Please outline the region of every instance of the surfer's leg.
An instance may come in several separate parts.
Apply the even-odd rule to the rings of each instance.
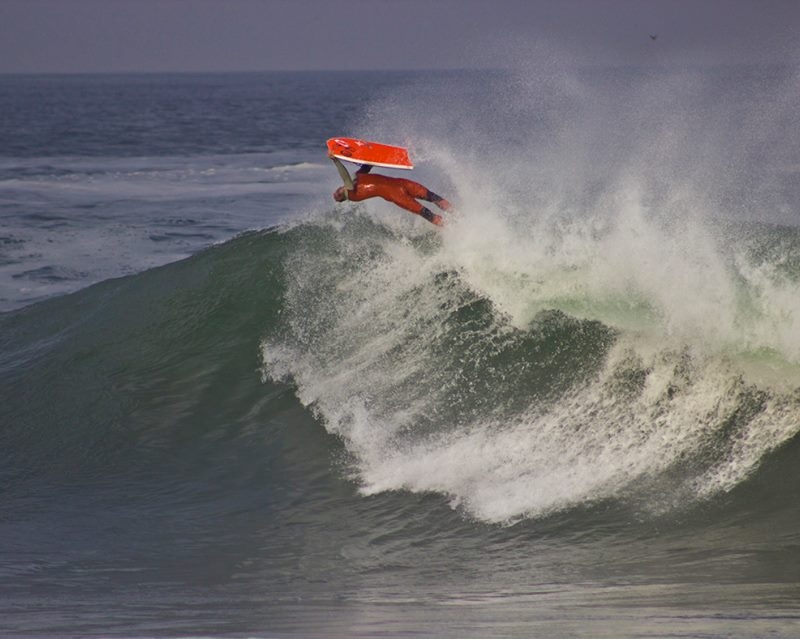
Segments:
[[[439,215],[434,213],[425,207],[403,190],[402,192],[395,192],[384,198],[414,214],[419,215],[428,221],[438,226],[443,226],[443,219]]]
[[[402,179],[403,189],[410,195],[415,198],[421,199],[434,204],[439,208],[445,211],[451,210],[452,206],[449,201],[419,183],[410,180]]]
[[[396,178],[391,183],[391,188],[383,188],[376,194],[381,197],[414,214],[419,215],[428,221],[438,226],[443,225],[443,220],[439,215],[432,212],[421,204],[415,198],[423,199],[424,195],[427,193],[427,189],[416,183],[405,179]]]

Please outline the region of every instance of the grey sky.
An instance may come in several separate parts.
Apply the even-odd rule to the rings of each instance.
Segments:
[[[797,62],[800,49],[800,0],[0,0],[0,73],[31,72],[74,72],[460,68],[515,66],[545,54],[580,64],[704,64],[754,62]]]

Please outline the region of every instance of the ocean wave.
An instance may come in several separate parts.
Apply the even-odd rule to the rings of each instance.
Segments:
[[[440,493],[473,517],[507,523],[609,499],[648,504],[646,511],[661,512],[726,493],[750,476],[761,462],[800,431],[800,364],[791,328],[797,320],[795,278],[754,277],[767,266],[745,258],[746,247],[738,246],[735,259],[726,259],[710,236],[694,233],[683,243],[657,224],[570,231],[562,228],[548,240],[538,235],[532,244],[518,234],[513,239],[477,221],[465,218],[438,238],[417,227],[403,240],[394,229],[357,215],[333,230],[324,225],[298,231],[300,241],[285,263],[286,289],[281,328],[262,344],[266,378],[294,380],[299,398],[344,442],[352,455],[351,472],[365,494],[396,490]],[[483,254],[473,247],[472,223],[481,229]],[[783,370],[780,380],[764,372],[772,366]],[[556,242],[575,251],[553,251]]]

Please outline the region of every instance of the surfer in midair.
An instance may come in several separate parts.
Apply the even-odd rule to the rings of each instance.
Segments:
[[[380,197],[414,214],[419,215],[428,221],[440,227],[445,223],[443,218],[421,204],[418,199],[435,204],[440,209],[444,211],[452,211],[452,206],[450,202],[422,185],[411,180],[386,176],[378,174],[370,174],[371,165],[361,165],[353,179],[347,170],[337,158],[329,156],[336,166],[344,182],[344,186],[338,188],[333,194],[334,200],[338,202],[349,201],[359,202],[374,197]]]

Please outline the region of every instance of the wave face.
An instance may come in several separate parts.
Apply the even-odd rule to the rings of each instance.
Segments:
[[[654,583],[692,584],[660,592],[678,617],[696,601],[730,608],[715,592],[754,601],[796,601],[791,590],[751,585],[790,582],[796,542],[800,409],[793,352],[777,350],[781,330],[767,331],[769,314],[745,308],[732,325],[761,326],[765,342],[698,341],[665,329],[670,320],[652,298],[581,293],[592,280],[577,267],[552,269],[546,281],[492,262],[464,260],[465,229],[455,224],[438,236],[411,219],[390,216],[386,224],[360,212],[344,218],[336,213],[289,228],[244,235],[181,262],[99,285],[0,316],[2,404],[0,572],[6,584],[0,616],[10,634],[188,635],[264,632],[325,636],[381,628],[401,634],[405,623],[391,612],[398,599],[415,614],[415,626],[437,635],[457,605],[487,631],[495,627],[494,605],[522,625],[564,597],[610,610],[609,634],[621,609],[652,602]],[[742,293],[791,302],[794,277],[783,272],[788,259],[755,266],[779,279],[735,280]],[[636,583],[622,593],[604,588],[622,575]],[[787,229],[767,229],[763,235],[784,246]],[[42,597],[62,601],[57,612],[46,614]],[[357,617],[371,609],[380,621]]]
[[[634,255],[634,246],[608,251],[609,235],[580,236],[586,252],[596,252],[591,268],[579,261],[550,260],[546,273],[523,270],[510,252],[497,261],[467,250],[474,237],[465,219],[436,235],[410,219],[393,217],[381,224],[361,211],[346,218],[330,215],[286,229],[245,235],[182,262],[96,285],[76,294],[3,315],[2,377],[8,398],[3,407],[5,472],[12,497],[19,481],[102,476],[120,455],[135,468],[151,452],[171,456],[197,436],[225,439],[226,414],[248,416],[248,428],[265,429],[286,409],[287,392],[298,395],[308,425],[312,415],[343,443],[340,470],[367,495],[398,491],[440,494],[469,519],[507,524],[607,502],[623,504],[653,518],[706,501],[745,485],[793,446],[800,428],[800,369],[795,332],[800,236],[789,228],[751,228],[748,241],[713,258],[724,294],[704,299],[708,283],[689,284],[679,273],[680,292],[602,277],[623,254]],[[326,469],[330,449],[303,463]],[[629,269],[641,283],[652,280],[640,263]],[[540,259],[531,245],[519,254],[531,265]],[[677,271],[658,259],[653,265],[660,274]],[[797,482],[798,474],[792,467],[779,482]],[[673,296],[690,302],[674,308],[663,301]],[[270,450],[264,463],[276,464],[281,453]],[[209,402],[218,402],[211,419],[203,416]]]

